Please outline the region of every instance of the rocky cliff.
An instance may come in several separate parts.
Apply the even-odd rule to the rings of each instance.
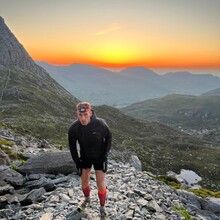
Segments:
[[[35,63],[29,55],[23,46],[17,39],[7,26],[4,21],[4,20],[0,15],[0,65],[1,67],[6,66],[15,66],[21,68],[25,70],[31,70],[37,73],[45,72],[42,68],[35,64]]]

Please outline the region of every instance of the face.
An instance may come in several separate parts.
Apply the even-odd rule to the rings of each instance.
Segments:
[[[77,111],[77,116],[81,124],[85,126],[89,124],[90,120],[91,115],[92,117],[92,112],[93,111],[89,110],[85,112],[81,112]]]

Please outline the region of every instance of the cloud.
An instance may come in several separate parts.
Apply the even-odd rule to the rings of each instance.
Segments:
[[[111,23],[107,25],[107,27],[97,32],[92,34],[93,35],[102,35],[107,34],[109,33],[118,31],[122,29],[122,26],[118,23]]]

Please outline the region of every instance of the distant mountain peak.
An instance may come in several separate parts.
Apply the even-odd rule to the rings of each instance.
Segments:
[[[0,16],[0,66],[6,67],[15,66],[22,69],[36,72],[37,73],[41,72],[45,72],[41,67],[37,66],[23,46],[23,45],[19,43],[19,42],[15,36],[10,30],[5,23],[4,19]]]
[[[141,75],[143,74],[151,76],[158,76],[158,74],[152,70],[148,68],[142,66],[138,66],[136,67],[132,67],[126,68],[119,72],[120,73],[126,75]]]
[[[216,78],[216,80],[219,80],[219,77],[217,76],[215,76],[211,74],[194,74],[190,72],[186,71],[178,71],[176,72],[169,72],[163,75],[163,77],[168,78],[184,78],[188,77],[193,78],[205,78],[209,79],[212,78]]]
[[[133,71],[131,70],[140,71],[150,71],[154,72],[152,70],[147,68],[143,66],[137,66],[133,67],[129,67],[122,70],[121,73],[123,71],[130,70]]]

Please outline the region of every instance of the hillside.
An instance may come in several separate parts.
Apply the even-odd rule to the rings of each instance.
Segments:
[[[203,96],[220,96],[220,88],[216,89],[206,92],[200,95]]]
[[[217,128],[220,124],[220,97],[213,97],[180,95],[174,95],[170,95],[160,98],[143,101],[144,102],[135,103],[122,109],[123,111],[132,116],[139,118],[143,118],[154,121],[158,121],[167,124],[172,124],[176,126],[181,126],[186,128],[205,129]]]
[[[218,162],[220,158],[219,150],[220,146],[216,146],[215,144],[202,142],[202,141],[189,135],[185,134],[165,125],[156,122],[152,122],[134,119],[133,117],[125,117],[123,113],[116,109],[105,106],[96,108],[97,115],[106,118],[113,132],[113,147],[118,150],[122,153],[116,156],[116,158],[120,156],[120,158],[128,158],[132,151],[133,152],[138,155],[143,165],[144,170],[148,170],[156,174],[164,174],[169,170],[175,170],[176,173],[181,169],[191,169],[200,174],[203,178],[207,177],[217,181],[216,177],[220,174],[220,166]]]
[[[197,135],[201,136],[206,139],[212,141],[219,142],[220,112],[220,96],[197,96],[175,95],[169,95],[162,98],[148,100],[141,102],[133,104],[122,109],[125,113],[134,117],[148,120],[153,121],[157,121],[164,124],[167,124],[180,129],[190,130],[191,133],[196,132]]]
[[[61,136],[67,129],[67,125],[71,122],[71,118],[73,114],[74,105],[79,101],[71,95],[46,74],[45,77],[40,77],[31,71],[23,70],[16,67],[10,67],[0,71],[0,80],[3,85],[0,90],[1,97],[0,102],[1,103],[0,108],[1,113],[0,116],[0,121],[6,124],[10,127],[13,127],[14,130],[18,129],[21,133],[32,133],[35,137],[43,139],[43,138],[60,143],[66,142],[66,136]]]

